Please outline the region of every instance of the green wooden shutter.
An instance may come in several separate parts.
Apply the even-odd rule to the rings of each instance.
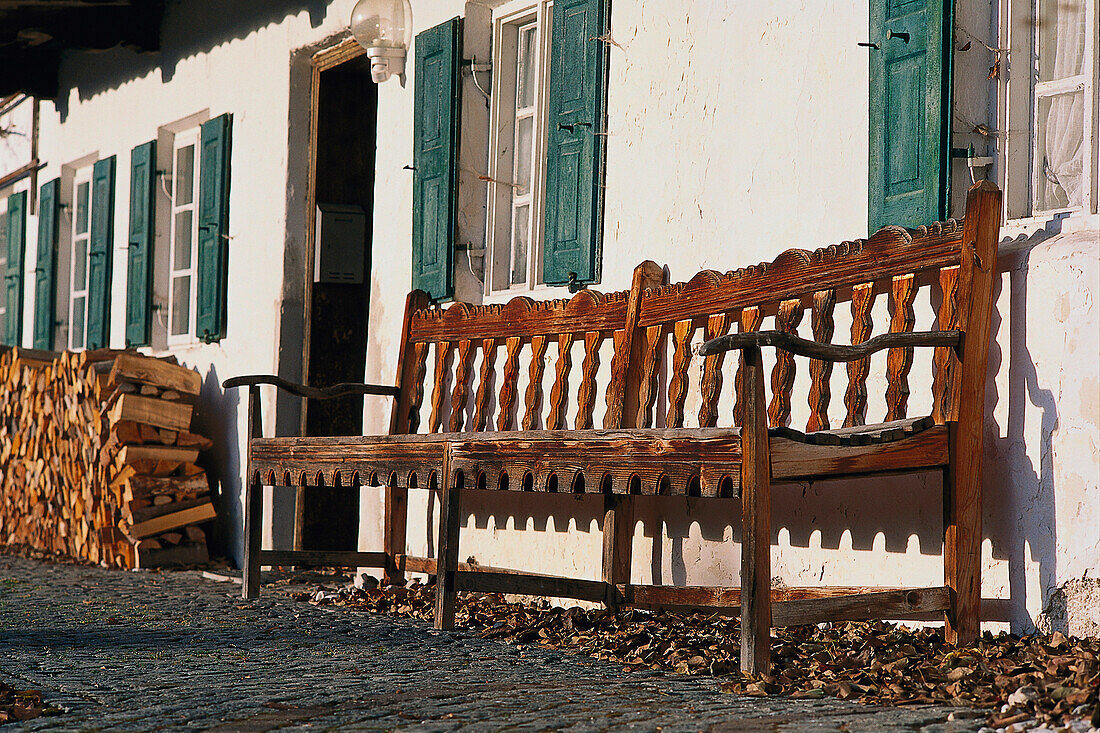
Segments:
[[[17,346],[21,345],[22,333],[23,269],[23,261],[25,249],[26,211],[26,192],[18,192],[8,197],[7,220],[7,263],[4,275],[4,295],[6,302],[6,315],[5,342],[10,345]]]
[[[38,205],[38,231],[35,279],[33,348],[48,350],[53,348],[53,343],[55,320],[56,282],[56,251],[58,244],[59,222],[59,199],[60,179],[56,178],[40,186]]]
[[[603,135],[606,88],[607,46],[600,38],[608,32],[607,0],[557,0],[554,6],[550,64],[544,245],[543,250],[545,283],[559,284],[571,281],[591,282],[599,279],[602,211]]]
[[[115,156],[96,161],[93,170],[91,192],[91,212],[88,268],[87,325],[86,348],[92,349],[108,347],[110,322],[111,271],[113,235]]]
[[[426,291],[433,301],[453,297],[453,266],[457,219],[457,178],[460,108],[460,68],[462,57],[462,18],[455,18],[416,35],[415,45],[414,98],[413,251],[412,288]]]
[[[949,130],[951,77],[950,38],[952,4],[943,0],[870,0],[870,41],[879,47],[870,49],[869,100],[869,226],[871,233],[888,224],[914,226],[945,218],[947,205],[950,143]]]
[[[126,303],[126,346],[148,345],[150,327],[154,222],[155,140],[133,148],[131,158],[130,201]]]
[[[199,159],[200,174],[196,335],[207,343],[218,341],[226,336],[229,200],[230,170],[231,115],[225,114],[208,121],[202,125]]]

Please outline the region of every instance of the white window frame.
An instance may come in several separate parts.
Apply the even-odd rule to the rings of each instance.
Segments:
[[[69,325],[67,339],[68,347],[72,350],[83,350],[87,344],[89,268],[90,270],[90,245],[94,190],[92,183],[93,165],[88,165],[75,170],[72,186],[72,212],[70,221],[68,299],[67,317]],[[80,221],[79,204],[80,188],[83,184],[88,186],[86,230],[82,231],[77,230]],[[80,333],[75,330],[75,309],[78,297],[83,301]],[[81,241],[84,245],[84,254],[82,268],[78,267],[77,246]],[[78,285],[75,278],[79,268],[83,270],[83,282]]]
[[[169,197],[168,248],[167,343],[169,347],[197,343],[195,324],[197,315],[197,259],[199,223],[198,219],[200,168],[200,128],[196,127],[173,135],[171,173],[168,186]],[[192,173],[190,202],[177,205],[177,194],[179,151],[192,146]],[[190,261],[182,268],[176,268],[177,214],[191,212],[190,239]],[[189,292],[187,300],[187,328],[184,333],[172,334],[175,320],[175,280],[189,277]]]
[[[10,194],[0,196],[0,280],[5,279],[7,267],[7,222],[8,200]],[[7,309],[6,292],[0,292],[0,337],[6,337]]]
[[[1046,82],[1038,80],[1039,45],[1041,40],[1038,26],[1039,0],[1012,0],[1004,4],[1000,20],[1002,31],[1000,45],[1009,52],[1009,74],[1002,74],[999,86],[1002,101],[998,126],[1004,141],[1001,165],[1005,195],[1006,220],[1028,225],[1069,217],[1096,215],[1099,197],[1096,182],[1098,147],[1100,132],[1097,76],[1100,72],[1097,37],[1099,0],[1085,0],[1085,45],[1082,74]],[[1040,151],[1039,130],[1039,101],[1081,89],[1084,105],[1082,177],[1084,188],[1080,205],[1040,210],[1036,202],[1041,166],[1037,159]]]
[[[512,0],[494,9],[492,18],[493,74],[489,138],[489,191],[487,208],[485,288],[485,296],[509,296],[546,288],[543,281],[543,254],[547,132],[552,12],[553,0]],[[513,171],[515,167],[516,96],[519,28],[536,24],[535,102],[533,113],[531,188],[517,204],[514,199]],[[515,206],[530,204],[530,216],[526,279],[524,283],[512,284],[512,231]]]

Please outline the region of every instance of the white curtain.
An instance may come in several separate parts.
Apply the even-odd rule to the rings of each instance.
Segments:
[[[1083,202],[1084,183],[1083,176],[1084,113],[1084,92],[1079,90],[1039,100],[1038,108],[1041,117],[1048,101],[1049,106],[1044,119],[1040,119],[1040,143],[1042,155],[1040,173],[1046,184],[1040,186],[1038,208],[1047,209],[1081,206]],[[1058,80],[1083,74],[1085,34],[1085,0],[1060,0],[1056,5],[1057,18],[1053,26],[1055,30],[1053,39],[1041,28],[1040,42],[1054,43],[1053,68],[1049,70],[1040,69],[1040,77],[1045,80]]]

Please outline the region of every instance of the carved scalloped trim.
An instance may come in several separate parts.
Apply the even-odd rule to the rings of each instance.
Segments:
[[[285,469],[281,471],[270,468],[252,471],[252,482],[267,486],[306,487],[338,487],[379,486],[388,485],[400,488],[438,488],[438,471],[433,469],[411,470],[403,475],[396,472],[370,471],[363,473],[338,469],[311,471],[304,469]]]
[[[595,308],[609,303],[626,302],[629,296],[628,290],[605,293],[596,290],[584,289],[569,298],[538,300],[525,296],[517,296],[503,304],[474,305],[466,302],[456,301],[446,308],[426,308],[415,311],[413,318],[423,322],[444,321],[467,321],[504,314],[521,316],[531,313],[538,313],[557,310],[563,313],[574,313]]]

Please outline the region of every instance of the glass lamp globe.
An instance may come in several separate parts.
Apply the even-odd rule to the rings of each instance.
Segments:
[[[381,83],[394,74],[398,74],[403,86],[406,52],[412,40],[412,14],[409,0],[359,0],[352,9],[350,32],[358,43],[366,49],[371,60],[372,78],[377,83]]]

